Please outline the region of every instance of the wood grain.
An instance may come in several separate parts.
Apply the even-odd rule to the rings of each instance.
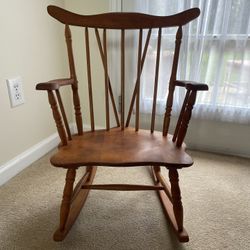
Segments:
[[[110,96],[113,109],[117,125],[118,126],[120,126],[120,123],[118,114],[115,102],[112,88],[110,78],[108,75],[108,87]],[[99,50],[103,66],[105,69],[105,59],[103,50],[99,33],[98,29],[95,29],[95,33]]]
[[[75,116],[78,133],[80,136],[83,132],[82,117],[81,113],[80,100],[78,92],[78,81],[76,75],[74,59],[73,52],[72,44],[72,40],[71,31],[69,25],[67,25],[69,24],[65,25],[65,36],[67,48],[69,65],[70,71],[70,77],[74,79],[74,83],[72,84],[73,100],[74,108],[75,112]]]
[[[179,132],[181,124],[183,120],[183,118],[186,108],[187,104],[190,94],[190,90],[187,90],[184,101],[183,102],[182,108],[180,113],[179,116],[176,126],[175,131],[173,136],[172,141],[175,142]]]
[[[73,225],[79,214],[81,210],[85,203],[89,193],[89,190],[85,190],[81,189],[80,190],[74,198],[73,201],[71,198],[71,203],[69,212],[66,223],[63,230],[60,230],[60,227],[58,228],[54,234],[53,239],[56,241],[62,241],[67,235],[69,231]],[[83,184],[89,185],[92,184],[97,169],[96,167],[92,167],[92,169],[89,173],[89,177]],[[78,181],[81,182],[82,182],[82,180]]]
[[[139,13],[107,13],[94,15],[90,15],[86,16],[77,14],[63,9],[59,7],[53,6],[48,6],[48,13],[53,17],[62,23],[72,25],[79,26],[96,28],[123,29],[145,29],[149,28],[170,27],[183,25],[191,21],[199,16],[200,12],[199,8],[193,8],[171,16],[155,16]]]
[[[36,90],[56,90],[63,86],[70,85],[74,84],[74,79],[72,78],[67,78],[65,79],[56,79],[46,82],[42,83],[38,83],[36,86]]]
[[[176,169],[170,169],[169,172],[169,177],[171,185],[171,189],[172,199],[173,209],[178,229],[179,232],[183,231],[183,208],[181,198],[181,194],[179,186],[179,182],[178,173]]]
[[[151,133],[155,132],[154,131],[155,124],[156,106],[157,97],[158,85],[159,69],[160,59],[161,41],[162,34],[162,30],[160,27],[158,31],[157,52],[156,58],[155,75],[154,87],[153,98],[152,112],[151,119]]]
[[[105,86],[105,104],[106,110],[105,108],[106,116],[106,130],[109,130],[110,128],[110,123],[109,106],[109,98],[108,81],[108,77],[109,79],[108,73],[108,69],[107,46],[107,40],[106,29],[104,29],[103,32],[103,45],[104,63],[104,68]]]
[[[67,132],[68,138],[68,140],[71,140],[72,138],[68,122],[64,107],[61,96],[58,88],[56,91],[55,89],[56,93],[56,94],[58,102],[60,109],[63,119],[65,127]]]
[[[108,131],[102,130],[97,130],[94,132],[86,132],[81,136],[73,136],[72,141],[68,141],[68,146],[60,147],[58,152],[51,158],[51,163],[55,166],[68,168],[92,165],[101,166],[137,166],[154,165],[174,167],[179,168],[192,166],[193,162],[190,156],[185,151],[185,145],[179,148],[172,141],[172,136],[165,137],[161,135],[163,133],[155,131],[152,135],[148,130],[140,130],[136,132],[133,128],[126,128],[122,132],[120,128],[112,128]]]
[[[140,107],[140,85],[141,69],[142,65],[141,64],[142,44],[142,41],[143,31],[141,28],[139,31],[138,49],[138,53],[137,68],[137,76],[136,93],[136,111],[135,126],[135,130],[138,131],[139,129],[139,125]]]
[[[126,127],[128,127],[130,122],[131,117],[134,105],[137,94],[137,90],[140,78],[143,68],[145,60],[147,53],[149,43],[152,31],[152,29],[149,29],[146,40],[145,45],[143,51],[143,53],[141,63],[141,69],[140,73],[139,78],[136,79],[135,85],[131,100],[129,110],[127,117],[126,123]]]
[[[122,131],[124,129],[125,111],[125,31],[123,28],[121,31],[121,127]]]
[[[94,131],[95,129],[94,112],[93,100],[92,85],[91,68],[90,51],[89,38],[89,34],[87,26],[85,29],[85,36],[86,52],[87,70],[88,83],[89,99],[90,116],[91,126],[91,130]]]
[[[87,189],[102,190],[106,190],[123,191],[136,191],[153,190],[161,190],[165,189],[163,187],[146,185],[141,185],[123,184],[103,184],[95,185],[91,184],[93,185],[82,185],[82,189]]]
[[[65,229],[65,225],[67,221],[70,210],[71,200],[73,192],[73,187],[75,179],[76,173],[76,169],[72,168],[67,170],[66,177],[65,181],[66,181],[63,193],[63,197],[61,205],[60,216],[60,231],[62,231]]]
[[[186,230],[182,224],[182,228],[180,231],[180,227],[177,225],[181,222],[177,222],[178,219],[178,221],[180,220],[178,213],[174,212],[173,203],[175,202],[176,204],[176,201],[173,202],[173,199],[172,194],[166,193],[166,191],[164,190],[159,190],[158,192],[157,190],[163,209],[163,210],[166,216],[170,222],[174,231],[178,238],[180,242],[188,242],[189,238],[188,234]],[[152,171],[153,169],[153,173],[154,181],[156,186],[160,186],[161,184],[159,180],[157,178],[157,172],[159,172],[160,171],[156,168],[158,167],[153,166]],[[175,186],[174,189],[178,189],[179,187],[178,180],[176,183],[176,179],[173,181]],[[162,178],[163,183],[166,183],[166,181],[162,176],[163,180]],[[182,219],[183,218],[183,214],[182,213],[181,218]],[[175,198],[176,200],[176,194],[174,194]],[[180,198],[180,193],[179,196]],[[168,196],[170,195],[171,197]],[[180,200],[179,203],[181,202]]]
[[[175,84],[177,71],[178,63],[180,48],[182,37],[182,26],[179,26],[179,27],[176,34],[175,48],[174,53],[174,57],[173,61],[171,74],[169,84],[169,90],[166,105],[166,111],[164,116],[163,129],[163,134],[165,137],[168,133],[170,122],[171,113],[172,109],[174,94],[175,88]]]
[[[62,145],[67,145],[67,139],[66,134],[62,121],[61,116],[59,112],[56,100],[54,95],[52,91],[49,90],[48,93],[48,97],[49,101],[52,111],[53,115],[56,125],[60,139],[61,139]]]
[[[188,127],[189,122],[191,118],[192,112],[193,107],[195,103],[197,92],[198,91],[192,91],[188,99],[186,110],[184,112],[182,122],[180,126],[179,133],[178,131],[177,144],[176,142],[177,147],[181,147],[182,144],[184,140]]]

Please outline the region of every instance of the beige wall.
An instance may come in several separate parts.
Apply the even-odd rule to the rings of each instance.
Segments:
[[[63,7],[76,12],[90,14],[107,11],[109,10],[109,0],[93,0],[85,2],[78,0],[71,1],[49,0],[38,1],[28,0],[8,0],[0,2],[0,53],[1,57],[0,64],[0,108],[1,114],[0,136],[1,140],[0,145],[0,166],[49,136],[55,132],[56,130],[48,103],[46,92],[39,92],[35,90],[36,83],[68,76],[68,69],[66,51],[64,37],[64,26],[58,22],[54,20],[47,14],[46,7],[51,4]],[[86,75],[84,75],[82,69],[85,65],[84,59],[85,56],[81,42],[83,38],[81,32],[75,35],[73,30],[73,35],[76,54],[80,53],[83,57],[77,56],[76,61],[83,111],[88,110],[87,89],[84,89],[82,82],[86,82]],[[23,105],[11,109],[7,90],[6,79],[15,77],[16,76],[21,76],[23,80],[23,86],[25,101]],[[95,103],[99,114],[96,118],[96,124],[103,125],[101,121],[103,117],[102,105],[100,100],[104,101],[103,86],[96,85],[93,90],[95,94],[96,99]],[[71,90],[66,86],[63,92],[63,98],[70,123],[72,120]],[[101,66],[93,76],[93,81],[98,82],[103,81],[103,72]],[[93,50],[93,60],[100,65],[100,59],[97,55],[98,51]],[[84,116],[84,123],[89,123],[89,116]]]
[[[35,84],[44,81],[55,78],[67,76],[67,69],[65,73],[64,39],[61,39],[63,34],[63,27],[51,18],[47,13],[46,9],[47,5],[52,4],[63,6],[64,1],[46,0],[41,1],[27,0],[6,0],[0,2],[0,104],[0,114],[1,118],[0,131],[0,165],[8,161],[37,143],[51,135],[56,131],[48,104],[46,92],[41,92],[35,91]],[[20,75],[23,79],[23,85],[25,100],[25,104],[11,109],[7,89],[6,78],[11,78]],[[64,93],[64,99],[66,100],[68,109],[70,109],[69,100],[69,95]]]

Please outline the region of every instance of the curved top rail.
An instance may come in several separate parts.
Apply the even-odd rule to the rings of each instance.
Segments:
[[[189,9],[177,14],[169,16],[157,16],[139,13],[126,13],[121,12],[115,13],[106,13],[94,15],[81,15],[68,11],[56,6],[52,6],[52,5],[47,8],[49,14],[56,19],[61,22],[65,24],[77,26],[89,27],[96,28],[119,29],[141,29],[166,27],[181,26],[189,22],[199,16],[200,12],[199,8],[195,8]]]

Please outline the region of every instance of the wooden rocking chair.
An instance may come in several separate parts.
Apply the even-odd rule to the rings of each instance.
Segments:
[[[47,90],[50,104],[61,141],[56,154],[51,157],[52,166],[67,168],[66,181],[63,194],[60,215],[60,225],[54,235],[54,241],[62,241],[66,236],[80,212],[86,200],[90,189],[111,190],[157,190],[164,209],[180,242],[187,242],[189,238],[187,233],[183,226],[183,210],[180,190],[178,182],[178,169],[191,166],[193,162],[191,158],[185,151],[184,138],[186,134],[196,96],[197,91],[209,90],[206,84],[175,80],[182,36],[182,26],[199,16],[200,12],[198,8],[190,9],[172,16],[155,16],[138,13],[109,13],[87,16],[75,14],[55,6],[48,6],[48,13],[53,17],[65,25],[65,34],[69,63],[70,75],[69,79],[59,79],[37,84],[36,90]],[[156,106],[160,57],[162,30],[169,27],[177,27],[174,55],[164,118],[162,132],[154,131],[155,126]],[[89,98],[89,107],[91,126],[91,131],[83,131],[79,94],[72,47],[71,31],[69,26],[77,26],[84,27]],[[140,78],[146,56],[152,29],[158,30],[155,70],[155,77],[152,102],[151,129],[147,130],[139,129],[140,97]],[[151,166],[154,181],[154,185],[137,185],[119,184],[91,185],[98,166],[112,166],[125,167],[136,166],[140,167]],[[106,128],[102,130],[95,130],[91,69],[91,61],[89,35],[90,29],[95,34],[104,70]],[[119,116],[113,94],[108,67],[107,34],[110,29],[120,30],[121,74],[121,111]],[[139,37],[138,46],[137,75],[127,115],[125,111],[125,32],[132,29],[138,32]],[[59,90],[65,85],[70,85],[72,89],[76,123],[78,134],[71,135]],[[187,89],[183,104],[173,136],[168,133],[172,108],[174,91],[176,86]],[[86,172],[76,185],[74,185],[77,168],[86,166]],[[164,179],[161,173],[161,167],[166,167],[169,171],[170,186]],[[110,123],[110,106],[112,106],[116,124],[113,128]],[[128,126],[134,109],[135,111],[135,124],[134,128]],[[147,30],[147,36],[143,47],[143,34]]]

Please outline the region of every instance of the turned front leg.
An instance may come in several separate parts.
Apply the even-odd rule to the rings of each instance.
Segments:
[[[62,202],[61,206],[60,217],[60,231],[63,231],[65,227],[68,217],[70,209],[71,204],[71,200],[73,192],[73,188],[76,174],[76,169],[68,169],[67,172],[65,181],[65,185],[64,189]]]
[[[176,221],[178,227],[178,231],[182,231],[183,229],[183,208],[181,200],[181,192],[179,186],[179,181],[177,169],[170,169],[169,172],[169,177],[171,185],[171,189],[172,199],[173,209]]]

